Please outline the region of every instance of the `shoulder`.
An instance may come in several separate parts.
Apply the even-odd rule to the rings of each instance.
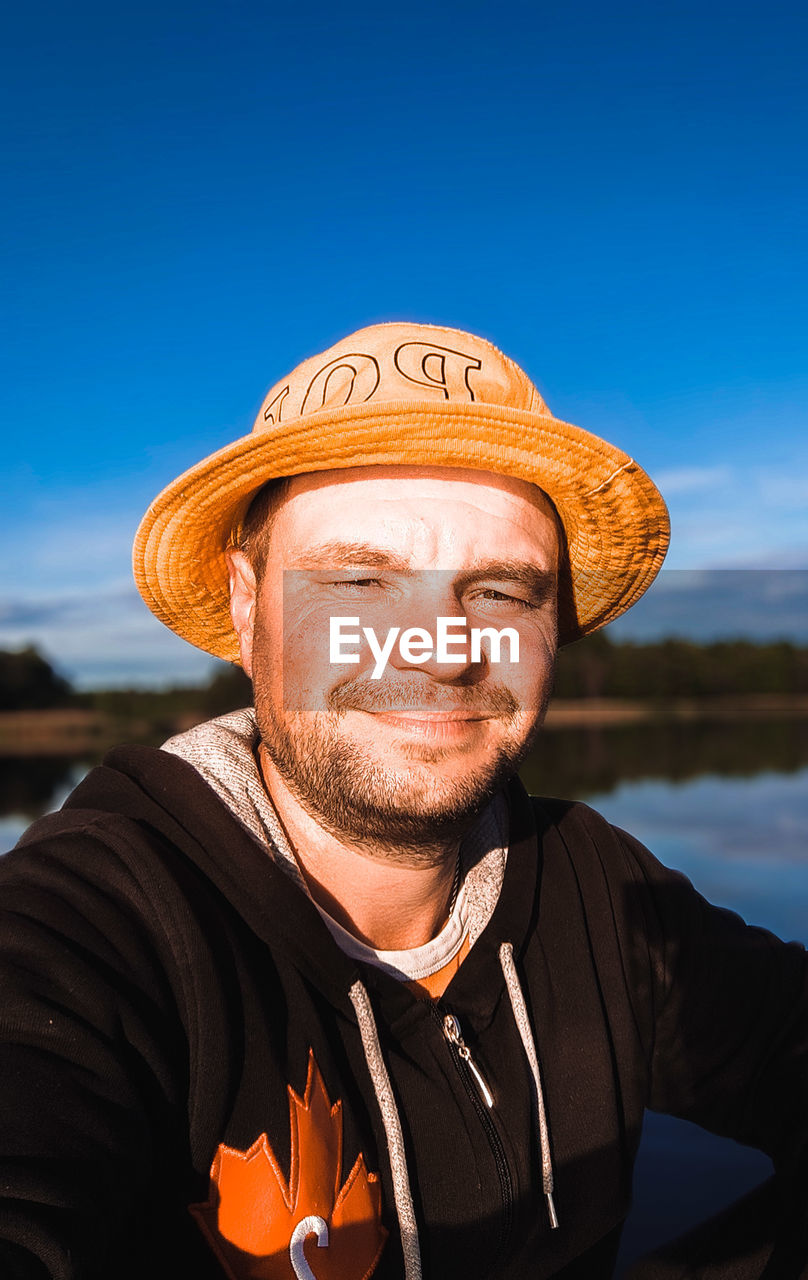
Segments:
[[[149,849],[175,842],[180,844],[191,828],[190,817],[201,826],[225,814],[222,804],[192,764],[161,749],[138,746],[115,747],[98,766],[90,770],[65,801],[61,809],[33,822],[10,853],[0,860],[0,871],[25,865],[31,850],[49,850],[52,857],[69,859],[84,850],[83,857],[92,858],[92,851],[103,847],[125,861],[134,849],[141,858]]]
[[[644,845],[629,833],[612,824],[599,812],[583,802],[549,797],[530,796],[530,800],[540,841],[546,846],[548,841],[560,843],[569,859],[577,865],[584,861],[597,864],[603,872],[611,875],[646,878],[667,871]]]
[[[59,811],[33,822],[13,850],[0,857],[0,915],[6,932],[21,920],[36,921],[44,929],[79,939],[130,938],[174,939],[187,910],[185,904],[189,862],[181,847],[182,820],[174,811],[171,795],[184,796],[183,803],[204,803],[206,785],[198,778],[198,795],[194,790],[194,769],[160,751],[146,748],[121,748],[110,754],[104,764],[91,771]],[[160,786],[165,792],[161,804],[142,782],[149,779],[152,793]]]
[[[604,938],[614,935],[622,949],[667,946],[672,933],[679,937],[692,931],[709,906],[683,874],[663,864],[632,834],[610,823],[600,812],[583,803],[531,796],[542,855],[544,888],[550,898],[567,909],[574,900],[586,919],[592,934]]]

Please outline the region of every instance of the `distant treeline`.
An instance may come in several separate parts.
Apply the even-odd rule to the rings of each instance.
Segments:
[[[251,702],[251,684],[241,669],[221,663],[205,686],[179,686],[161,690],[127,689],[76,691],[33,646],[17,651],[0,651],[0,711],[39,710],[73,707],[102,711],[116,718],[167,718],[198,711],[214,716]]]
[[[76,704],[103,712],[116,719],[126,720],[140,718],[170,721],[185,714],[198,714],[203,720],[252,704],[252,684],[240,667],[221,663],[206,685],[199,687],[178,686],[164,690],[122,689],[94,691],[76,695]]]
[[[554,690],[557,698],[663,699],[744,694],[808,694],[808,649],[785,641],[765,644],[742,640],[700,644],[676,638],[649,644],[611,641],[607,635],[599,632],[560,651]],[[222,664],[203,687],[174,687],[166,690],[105,690],[77,693],[32,646],[19,651],[0,651],[0,712],[73,706],[98,710],[116,718],[173,718],[190,712],[212,717],[251,702],[251,685],[240,669]]]
[[[58,675],[50,664],[33,646],[16,651],[0,651],[0,710],[13,711],[25,709],[40,710],[69,705],[73,697],[73,691],[68,681]]]
[[[616,643],[603,633],[597,633],[559,651],[554,691],[557,698],[593,697],[654,699],[751,694],[808,694],[808,647],[799,647],[785,641],[763,644],[745,640],[734,640],[702,644],[676,638],[647,644],[624,641]]]

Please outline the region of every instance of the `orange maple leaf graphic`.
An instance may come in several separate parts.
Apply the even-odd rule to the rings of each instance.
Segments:
[[[378,1174],[368,1172],[360,1152],[343,1186],[339,1187],[342,1155],[342,1101],[332,1104],[311,1050],[303,1099],[289,1085],[291,1156],[288,1184],[264,1133],[245,1151],[220,1144],[211,1168],[211,1192],[207,1203],[189,1206],[231,1280],[365,1280],[372,1275],[388,1234],[381,1223],[381,1191]]]

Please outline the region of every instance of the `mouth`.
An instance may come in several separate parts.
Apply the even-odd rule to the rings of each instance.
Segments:
[[[467,712],[457,711],[429,711],[417,709],[409,709],[398,711],[366,712],[377,720],[405,734],[436,742],[449,742],[463,739],[479,725],[491,718],[482,714],[471,715]]]

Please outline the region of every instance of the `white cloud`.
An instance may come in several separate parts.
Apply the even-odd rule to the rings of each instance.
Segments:
[[[5,600],[0,611],[0,646],[11,649],[34,643],[77,687],[104,687],[205,682],[214,667],[215,660],[181,640],[151,615],[131,582],[118,582],[84,593],[64,591],[56,595],[27,593]]]
[[[658,471],[653,474],[654,482],[666,498],[676,495],[695,492],[702,493],[708,489],[727,489],[733,480],[733,470],[727,466],[711,466],[705,467],[689,466]]]
[[[118,494],[116,487],[108,484],[63,490],[58,498],[34,495],[23,523],[8,510],[1,514],[0,533],[7,551],[0,566],[0,647],[11,648],[33,643],[79,688],[204,682],[216,664],[214,659],[182,641],[153,617],[137,593],[130,571],[132,538],[145,505],[137,496]]]
[[[610,633],[616,638],[651,640],[664,636],[677,635],[707,642],[719,639],[743,637],[761,641],[772,641],[785,638],[797,643],[808,644],[808,570],[745,569],[689,570],[663,569],[657,580],[636,605],[610,626]]]
[[[804,512],[808,506],[808,474],[800,467],[787,470],[768,468],[760,468],[757,473],[759,489],[762,497],[767,503],[780,510],[794,508]]]
[[[655,476],[670,511],[672,534],[667,564],[671,568],[722,567],[779,568],[808,566],[808,502],[801,497],[804,488],[808,492],[802,470],[784,466],[750,467],[737,466],[675,470]]]

